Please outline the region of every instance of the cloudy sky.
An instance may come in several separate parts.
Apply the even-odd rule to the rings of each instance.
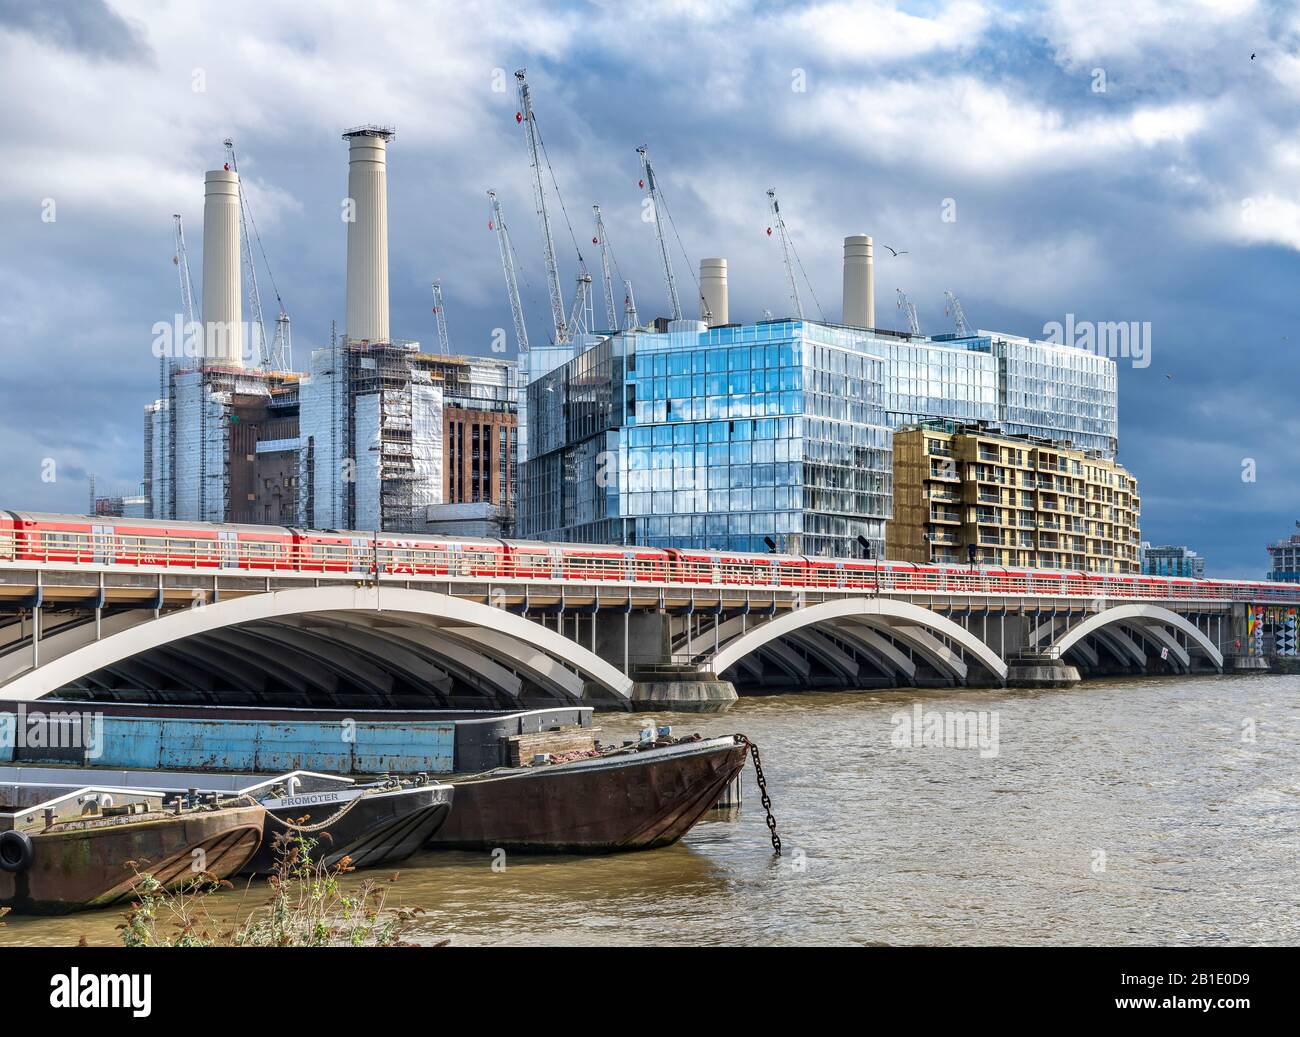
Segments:
[[[942,292],[954,290],[974,326],[1039,337],[1049,320],[1151,321],[1151,365],[1120,364],[1121,457],[1142,482],[1144,539],[1194,545],[1219,575],[1258,576],[1266,566],[1265,541],[1290,533],[1300,515],[1297,283],[1300,256],[1300,9],[1248,0],[1060,0],[1049,4],[832,2],[797,6],[722,0],[537,5],[503,2],[170,2],[163,0],[0,1],[0,345],[8,356],[0,393],[0,457],[4,507],[84,511],[90,472],[104,489],[129,490],[140,480],[142,407],[157,393],[150,327],[178,309],[171,213],[183,213],[199,280],[203,170],[220,167],[231,135],[276,284],[293,319],[298,366],[344,314],[346,151],[342,129],[373,121],[397,127],[389,158],[393,334],[436,344],[428,284],[442,277],[454,348],[480,354],[509,316],[484,190],[499,190],[522,264],[523,296],[533,336],[543,340],[548,306],[511,71],[527,66],[542,135],[579,243],[590,251],[592,202],[600,202],[622,274],[633,281],[643,317],[666,309],[651,227],[641,221],[636,145],[649,144],[686,255],[729,257],[733,321],[790,311],[779,248],[767,234],[765,189],[775,186],[820,308],[839,318],[841,238],[850,232],[875,235],[880,323],[901,326],[893,289],[906,290],[926,331],[949,331]],[[574,247],[561,221],[558,238],[567,292],[575,268]]]

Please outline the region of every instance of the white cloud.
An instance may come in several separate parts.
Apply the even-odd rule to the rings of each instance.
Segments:
[[[1038,26],[1062,63],[1071,68],[1086,63],[1126,63],[1150,57],[1153,51],[1178,50],[1218,50],[1224,46],[1226,30],[1235,23],[1241,23],[1258,9],[1254,0],[1115,0],[1057,0],[1042,11]]]
[[[1112,114],[1075,116],[1015,94],[1007,87],[964,74],[905,80],[885,80],[858,86],[835,86],[809,96],[806,102],[788,104],[784,114],[787,132],[807,138],[829,136],[861,155],[896,163],[920,162],[933,169],[946,168],[993,176],[1089,167],[1111,162],[1133,150],[1181,144],[1206,125],[1207,107],[1198,101],[1145,106]]]
[[[932,18],[900,10],[898,4],[876,1],[865,3],[835,2],[823,3],[775,16],[771,29],[779,30],[789,42],[792,55],[806,48],[834,61],[877,64],[882,60],[895,62],[941,51],[974,48],[992,21],[992,13],[985,5],[973,2],[960,2],[939,6]]]

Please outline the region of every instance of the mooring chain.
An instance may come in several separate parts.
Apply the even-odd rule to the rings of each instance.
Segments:
[[[777,823],[771,809],[771,802],[764,773],[762,768],[759,747],[743,734],[736,734],[736,740],[747,747],[753,763],[762,806],[766,813],[766,823],[769,830],[775,856],[781,856],[781,840],[777,832]]]

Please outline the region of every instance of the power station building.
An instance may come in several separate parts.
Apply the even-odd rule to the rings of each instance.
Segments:
[[[501,360],[422,353],[417,342],[391,338],[389,323],[386,148],[394,133],[386,127],[364,126],[344,133],[349,145],[346,333],[312,353],[308,372],[277,372],[255,365],[261,354],[258,323],[242,321],[241,198],[238,173],[228,168],[207,173],[205,184],[201,321],[176,321],[163,368],[160,398],[145,408],[145,489],[154,518],[416,532],[436,530],[495,536],[513,530],[518,403],[516,364]]]

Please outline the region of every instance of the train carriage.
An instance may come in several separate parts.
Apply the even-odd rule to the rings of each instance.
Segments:
[[[120,567],[370,576],[376,572],[400,577],[600,581],[856,591],[949,592],[1032,597],[1109,599],[1280,601],[1294,604],[1296,591],[1287,585],[1265,581],[1228,581],[1075,571],[923,564],[906,562],[593,544],[554,544],[529,541],[334,530],[0,511],[0,564],[106,565]]]

